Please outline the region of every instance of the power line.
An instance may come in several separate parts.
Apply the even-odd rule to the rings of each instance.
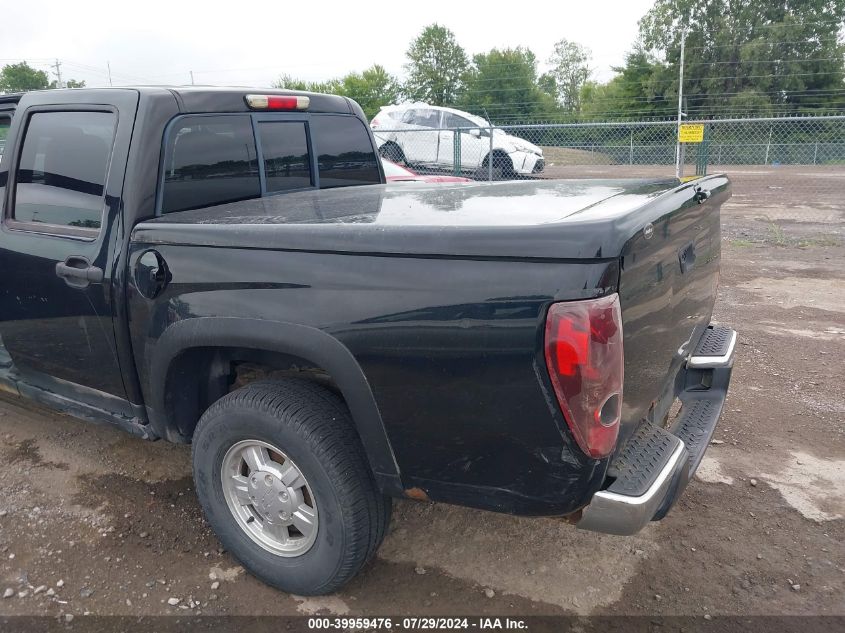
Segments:
[[[831,76],[833,75],[840,76],[844,75],[842,71],[827,71],[825,72],[791,73],[778,73],[755,75],[719,75],[708,77],[697,77],[688,79],[687,82],[716,81],[734,79],[747,79],[780,78],[811,77]],[[477,89],[469,88],[463,91],[470,94],[478,93],[509,92],[530,91],[539,87],[535,84],[530,86],[490,88],[479,88]]]
[[[823,97],[827,96],[837,98],[845,95],[845,89],[821,89],[817,90],[795,91],[776,91],[760,92],[754,91],[753,95],[782,95],[786,98],[793,99],[799,99],[803,97]],[[589,103],[644,103],[667,102],[676,98],[674,94],[660,95],[637,97],[605,97],[589,99]],[[499,109],[508,108],[518,105],[541,105],[548,102],[536,99],[527,101],[509,101],[497,104],[481,103],[477,102],[465,105],[472,107],[485,107],[489,109]],[[688,93],[687,98],[699,97],[714,100],[720,98],[745,94],[744,90],[736,92]]]

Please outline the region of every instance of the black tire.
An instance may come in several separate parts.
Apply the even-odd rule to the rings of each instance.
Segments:
[[[194,478],[198,497],[207,519],[225,548],[235,556],[247,570],[269,585],[298,595],[319,595],[333,592],[356,575],[375,552],[386,534],[391,511],[391,500],[379,492],[348,411],[341,398],[326,388],[304,380],[286,380],[277,382],[256,382],[230,393],[212,405],[203,415],[194,434],[192,454]],[[312,489],[320,517],[316,539],[307,551],[295,557],[279,556],[264,549],[248,536],[228,508],[222,489],[222,462],[228,449],[241,440],[257,440],[269,443],[283,450],[299,467]]]
[[[402,150],[395,142],[388,142],[381,146],[378,151],[379,155],[393,163],[400,164],[406,163],[406,159]]]
[[[502,180],[506,178],[513,178],[515,174],[512,160],[505,154],[494,152],[492,156],[493,163],[492,167],[493,177],[494,181]],[[483,159],[481,167],[477,173],[477,179],[482,180],[489,180],[489,166],[490,154]]]

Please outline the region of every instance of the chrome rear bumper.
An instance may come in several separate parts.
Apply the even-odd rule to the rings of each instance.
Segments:
[[[639,531],[649,522],[663,517],[681,494],[698,467],[715,429],[726,397],[730,380],[737,335],[732,329],[710,327],[705,333],[682,371],[687,372],[687,388],[678,395],[683,405],[678,417],[668,431],[645,421],[618,454],[607,471],[615,476],[609,479],[606,488],[595,493],[590,502],[582,511],[577,526],[583,529],[619,535],[630,535]]]
[[[652,520],[669,492],[673,482],[687,466],[688,454],[682,441],[679,440],[676,449],[645,494],[636,497],[614,493],[605,490],[595,493],[590,504],[582,510],[582,518],[576,525],[582,529],[618,535],[632,535],[639,531]]]

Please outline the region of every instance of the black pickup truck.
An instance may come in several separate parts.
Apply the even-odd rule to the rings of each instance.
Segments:
[[[258,578],[299,595],[331,592],[353,576],[376,551],[388,527],[392,497],[441,501],[512,514],[566,517],[581,528],[628,535],[666,514],[697,468],[718,420],[730,380],[736,333],[710,323],[720,270],[720,206],[729,196],[729,180],[720,175],[694,180],[549,180],[451,185],[386,185],[371,133],[357,104],[338,96],[230,89],[144,87],[135,89],[58,90],[0,97],[2,229],[0,235],[0,387],[86,420],[111,422],[142,438],[191,443],[196,491],[209,522],[226,548]]]

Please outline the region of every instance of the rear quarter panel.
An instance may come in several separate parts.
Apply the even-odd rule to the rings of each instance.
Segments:
[[[156,342],[173,323],[210,316],[240,317],[306,325],[321,329],[342,343],[354,355],[371,387],[406,488],[422,488],[430,498],[501,511],[528,514],[565,514],[584,504],[603,479],[606,463],[587,459],[571,439],[549,387],[540,347],[546,310],[552,301],[587,298],[615,291],[619,262],[612,260],[585,263],[380,256],[160,245],[154,246],[166,261],[173,279],[161,296],[148,301],[130,284],[131,334],[146,400],[164,377],[150,374]],[[136,243],[131,246],[130,269],[148,246]]]

